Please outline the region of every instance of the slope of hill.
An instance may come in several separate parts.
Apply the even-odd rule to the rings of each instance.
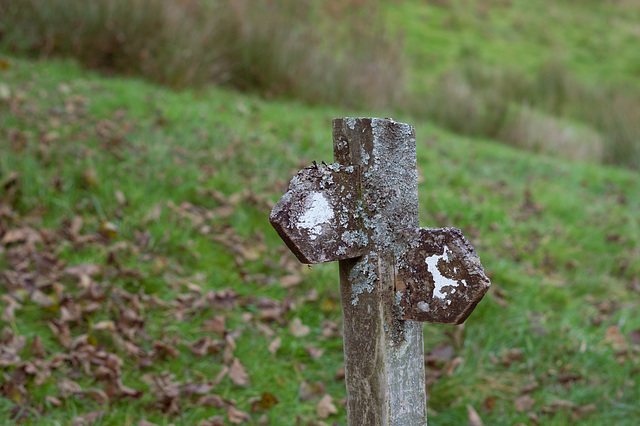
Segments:
[[[301,266],[266,222],[271,207],[298,168],[332,157],[330,124],[333,117],[369,113],[265,100],[220,89],[174,93],[137,80],[107,79],[79,69],[73,62],[34,62],[8,57],[0,74],[0,289],[3,305],[0,347],[0,417],[36,424],[91,424],[211,424],[251,422],[257,424],[343,424],[345,415],[338,277],[336,265]],[[430,424],[465,424],[470,405],[487,424],[634,424],[639,414],[640,309],[640,175],[629,171],[539,157],[485,140],[464,138],[416,121],[422,226],[458,226],[471,238],[492,280],[492,289],[463,327],[425,326]]]
[[[408,98],[403,107],[419,117],[424,117],[458,133],[488,137],[516,146],[566,158],[618,164],[638,169],[640,165],[640,93],[640,51],[637,47],[640,40],[640,3],[631,1],[602,2],[499,0],[486,1],[468,0],[437,0],[429,1],[405,1],[384,3],[384,14],[393,30],[404,35],[408,74]]]
[[[377,109],[380,115],[408,114],[468,136],[489,138],[532,151],[569,158],[640,169],[640,49],[640,8],[637,1],[431,0],[399,0],[374,3],[360,0],[317,2],[302,0],[293,3],[281,0],[264,0],[257,3],[247,0],[153,0],[153,8],[147,1],[101,0],[90,3],[67,0],[27,0],[23,8],[10,0],[0,0],[0,49],[40,57],[73,56],[86,66],[113,73],[136,75],[175,88],[222,83],[269,97],[296,99],[312,104],[325,103]]]

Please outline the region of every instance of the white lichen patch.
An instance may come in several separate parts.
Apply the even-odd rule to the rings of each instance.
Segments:
[[[395,298],[395,305],[399,312],[397,313],[401,316],[402,316],[404,315],[405,311],[404,307],[402,305],[402,298],[404,294],[400,291],[396,291]]]
[[[370,293],[373,291],[375,282],[378,278],[376,271],[375,263],[377,255],[368,254],[350,270],[349,280],[352,284],[351,288],[352,292],[352,297],[351,304],[355,306],[358,304],[359,299],[359,295],[366,291]]]
[[[436,297],[440,299],[445,299],[448,294],[442,291],[444,287],[457,287],[461,283],[466,286],[466,282],[463,280],[458,281],[447,277],[443,275],[437,265],[441,259],[448,263],[450,250],[445,245],[443,254],[438,256],[439,255],[430,256],[425,259],[428,271],[432,274],[434,281],[433,297]],[[455,288],[450,290],[449,294],[453,294],[455,292]],[[447,304],[448,306],[451,302],[448,299]]]
[[[358,231],[344,231],[341,236],[342,241],[349,247],[358,246],[363,246],[367,244],[367,240],[366,235],[362,233],[359,229]]]
[[[417,303],[417,309],[422,311],[424,312],[428,312],[430,311],[430,307],[429,304],[423,301],[421,301]]]
[[[322,192],[314,192],[307,197],[307,208],[298,220],[298,226],[306,229],[309,233],[309,239],[314,240],[321,234],[322,228],[322,224],[330,222],[334,217],[334,213],[328,201]]]

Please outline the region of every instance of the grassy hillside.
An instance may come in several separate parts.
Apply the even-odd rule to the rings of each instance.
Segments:
[[[403,108],[458,133],[492,138],[515,146],[566,158],[618,164],[638,169],[640,165],[640,55],[640,3],[633,1],[582,2],[569,0],[532,2],[524,0],[441,0],[417,1],[385,2],[384,14],[392,30],[404,36],[408,75],[407,95]]]
[[[412,90],[419,90],[434,83],[433,78],[458,67],[472,57],[496,69],[513,69],[532,78],[548,61],[559,61],[578,79],[589,84],[621,83],[640,88],[640,51],[636,48],[640,34],[640,4],[634,1],[579,1],[571,0],[531,2],[524,0],[437,0],[417,1],[386,2],[384,12],[392,28],[403,33],[405,38],[405,48],[412,72]]]
[[[87,67],[111,73],[139,76],[172,88],[199,87],[208,84],[221,84],[268,98],[295,99],[311,104],[329,104],[355,108],[373,108],[383,116],[403,114],[427,120],[458,134],[493,139],[513,146],[575,160],[618,165],[640,170],[640,43],[640,7],[635,0],[610,1],[444,0],[347,1],[275,0],[96,0],[90,3],[73,0],[26,0],[20,5],[11,0],[0,0],[0,50],[37,57],[74,57]]]
[[[72,62],[33,62],[6,56],[0,74],[0,289],[3,305],[0,347],[0,417],[30,424],[184,424],[303,424],[345,424],[339,291],[336,265],[301,266],[266,222],[271,207],[298,168],[332,157],[330,122],[334,116],[372,114],[329,107],[309,107],[293,102],[271,102],[217,88],[176,93],[135,80],[109,79],[81,70]],[[465,424],[471,406],[487,425],[539,424],[635,424],[640,413],[640,316],[640,175],[629,171],[539,157],[485,140],[459,137],[424,122],[411,122],[416,125],[422,226],[458,226],[472,240],[494,285],[463,327],[425,325],[430,425]]]

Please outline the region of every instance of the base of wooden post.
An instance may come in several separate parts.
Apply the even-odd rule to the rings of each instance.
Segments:
[[[393,295],[393,287],[388,289],[389,281],[385,280],[387,288],[373,288],[354,295],[354,285],[352,272],[358,261],[354,259],[340,261],[341,292],[347,398],[347,413],[349,425],[427,425],[424,355],[423,346],[423,323],[399,320],[389,300]]]

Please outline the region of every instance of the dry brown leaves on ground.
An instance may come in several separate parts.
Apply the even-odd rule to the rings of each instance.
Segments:
[[[250,387],[250,377],[241,361],[234,356],[236,332],[226,329],[225,315],[216,315],[202,322],[203,337],[194,342],[184,341],[174,336],[151,338],[147,330],[147,312],[161,310],[177,320],[187,320],[197,313],[213,309],[219,312],[235,308],[241,301],[237,293],[230,289],[203,292],[193,280],[173,280],[181,292],[173,300],[165,301],[146,294],[129,292],[115,282],[145,278],[145,273],[125,267],[119,260],[128,251],[137,255],[144,250],[145,238],[115,241],[113,233],[118,231],[108,224],[101,225],[96,232],[86,232],[83,218],[79,216],[63,222],[60,229],[37,228],[28,221],[19,218],[6,198],[0,204],[0,253],[6,258],[7,268],[0,272],[0,282],[3,286],[1,318],[5,325],[0,336],[0,396],[14,402],[14,421],[45,413],[47,406],[60,406],[65,399],[80,398],[93,401],[96,407],[106,407],[114,401],[141,398],[146,393],[151,396],[152,406],[162,413],[175,415],[192,403],[224,409],[229,423],[238,424],[251,420],[249,415],[235,407],[235,403],[212,393],[217,384],[226,377],[237,386]],[[122,367],[125,362],[143,370],[158,361],[180,358],[181,347],[200,357],[222,354],[219,376],[209,381],[179,381],[170,373],[147,373],[142,377],[149,390],[127,386]],[[29,337],[17,334],[11,326],[23,310],[45,311],[50,319],[47,324],[56,346],[36,335]],[[69,245],[77,249],[94,247],[107,250],[107,261],[103,264],[68,264],[60,258],[61,247]],[[285,323],[283,315],[288,309],[287,303],[264,298],[256,301],[263,320]],[[169,205],[176,212],[203,226],[201,219],[211,215],[185,203],[178,207]],[[231,237],[238,265],[254,256],[244,241]],[[56,393],[47,395],[43,401],[33,396],[30,390],[46,383],[56,383]],[[89,424],[104,414],[104,410],[95,410],[75,417],[73,424]],[[265,394],[251,409],[264,411],[277,403],[277,397]],[[20,176],[13,175],[2,183],[7,187],[20,186]],[[299,277],[290,273],[284,283],[294,286]],[[275,354],[279,345],[277,338],[269,349]],[[304,330],[304,326],[295,322],[292,326]],[[223,424],[212,418],[209,424]]]

